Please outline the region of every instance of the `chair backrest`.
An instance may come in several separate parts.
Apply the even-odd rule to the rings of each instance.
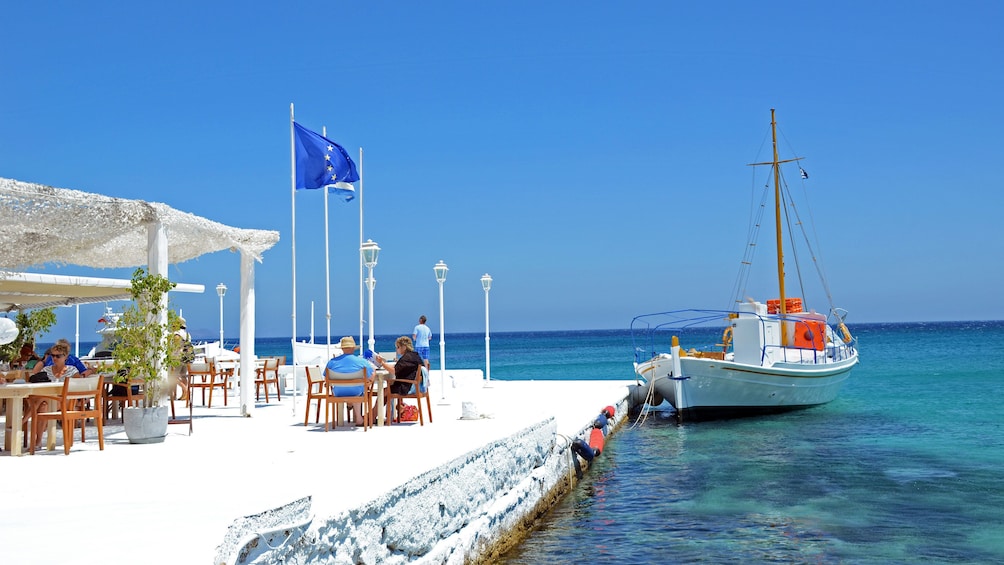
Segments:
[[[352,373],[342,373],[336,372],[326,369],[325,372],[327,383],[331,385],[335,396],[342,396],[347,393],[356,392],[351,389],[362,389],[360,394],[354,395],[361,397],[365,394],[365,386],[372,384],[372,379],[368,378],[366,369],[361,369]]]
[[[215,358],[207,358],[202,362],[196,362],[188,363],[188,375],[214,375],[216,371],[215,368]]]
[[[395,350],[390,352],[378,352],[378,355],[386,361],[389,362],[397,360],[397,354]]]
[[[103,377],[99,375],[95,375],[97,376],[69,378],[64,381],[64,398],[68,399],[73,398],[88,398],[92,397],[96,398],[100,395],[103,385]]]
[[[306,378],[308,383],[308,390],[312,390],[315,384],[322,384],[324,380],[320,366],[311,366],[309,365],[305,367]]]
[[[428,370],[423,364],[420,368],[420,374],[419,389],[421,393],[428,393]]]
[[[343,373],[332,371],[329,369],[325,369],[326,379],[333,381],[348,381],[346,382],[359,381],[351,384],[359,384],[358,382],[365,380],[367,376],[367,371],[363,369],[350,373]]]

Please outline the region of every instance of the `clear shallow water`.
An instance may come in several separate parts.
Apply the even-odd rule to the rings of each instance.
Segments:
[[[510,564],[609,562],[614,563],[760,562],[867,563],[1004,563],[1004,380],[1004,322],[851,325],[860,342],[863,358],[838,398],[828,405],[783,415],[677,426],[668,412],[657,412],[635,426],[625,426],[607,442],[605,451],[581,483],[544,518],[530,537],[500,562]],[[628,331],[493,333],[491,340],[492,379],[632,379],[633,344]],[[484,334],[447,335],[447,367],[484,369]],[[290,339],[263,339],[255,342],[258,355],[290,355]],[[394,336],[377,336],[377,350],[392,342]],[[438,344],[432,344],[432,367],[438,368]]]
[[[571,563],[609,561],[638,563],[737,562],[892,563],[1004,563],[1004,414],[999,405],[1004,393],[1004,323],[995,323],[878,325],[853,327],[863,350],[862,361],[838,399],[823,407],[771,417],[678,425],[665,412],[617,434],[580,486],[559,504],[520,547],[508,555],[504,563]]]

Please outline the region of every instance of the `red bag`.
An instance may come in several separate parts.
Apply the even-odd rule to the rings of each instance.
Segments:
[[[417,407],[409,404],[406,404],[401,411],[400,416],[400,420],[403,421],[413,422],[419,420]]]

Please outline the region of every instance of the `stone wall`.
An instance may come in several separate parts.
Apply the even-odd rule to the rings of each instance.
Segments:
[[[415,563],[442,564],[488,563],[518,544],[535,523],[580,478],[583,463],[571,453],[570,444],[577,436],[587,440],[593,422],[588,422],[571,438],[558,433],[554,418],[549,418],[422,474],[361,507],[331,516],[310,516],[309,499],[298,500],[286,506],[235,521],[218,551],[216,563],[258,564],[299,563],[364,564],[392,564]],[[628,407],[626,398],[616,405],[617,415],[608,424],[611,434],[622,421]]]

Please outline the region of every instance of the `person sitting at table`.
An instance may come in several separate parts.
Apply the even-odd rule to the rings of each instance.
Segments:
[[[372,377],[375,370],[374,365],[365,359],[355,354],[357,346],[352,336],[342,337],[339,344],[343,354],[333,357],[326,365],[325,375],[327,379],[327,370],[337,373],[354,373],[360,370],[365,370],[367,376]],[[335,396],[361,396],[364,388],[360,386],[340,386],[332,387],[332,391]],[[361,403],[350,405],[354,418],[355,425],[359,426],[363,425]]]
[[[36,365],[41,361],[41,357],[34,351],[34,343],[29,341],[22,344],[18,357],[11,361],[11,367],[14,368],[16,367],[31,371],[31,370],[35,369]]]
[[[44,366],[48,367],[53,365],[54,361],[52,353],[56,350],[56,345],[61,345],[66,354],[64,363],[75,368],[77,373],[84,377],[89,376],[93,373],[93,370],[87,367],[80,359],[73,355],[69,354],[70,344],[66,338],[61,338],[47,351],[44,362]]]
[[[394,394],[408,394],[414,382],[399,382],[394,379],[407,379],[415,382],[417,371],[426,364],[422,358],[414,349],[412,339],[406,336],[401,336],[394,341],[398,358],[395,364],[389,366],[380,355],[375,356],[377,366],[389,372],[392,378],[386,380],[389,384],[389,390]],[[404,406],[400,398],[395,409],[399,415]]]
[[[69,362],[70,357],[68,344],[59,341],[50,348],[48,357],[51,364],[45,366],[40,372],[46,375],[51,382],[60,382],[66,378],[70,378],[82,373],[79,368]]]

